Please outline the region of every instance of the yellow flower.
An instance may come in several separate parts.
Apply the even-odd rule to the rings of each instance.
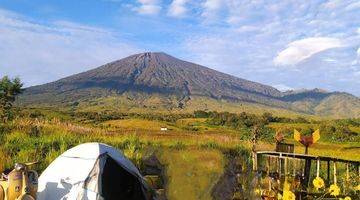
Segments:
[[[321,177],[317,177],[313,180],[313,184],[316,189],[319,189],[324,187],[325,186],[324,181]]]
[[[295,194],[292,192],[288,190],[285,190],[283,193],[283,198],[281,199],[286,200],[295,200],[296,198]]]
[[[354,188],[356,192],[357,191],[360,191],[360,184]]]
[[[288,181],[287,183],[286,179],[283,186],[283,190],[285,191],[289,191],[290,189],[290,185]]]
[[[339,195],[340,193],[340,189],[337,185],[333,184],[332,184],[329,189],[329,191],[330,195],[335,196],[335,197]]]
[[[283,191],[282,200],[295,200],[296,196],[295,195],[291,190],[290,192],[290,184],[286,181],[284,182]]]
[[[351,197],[348,196],[343,199],[345,200],[351,200]]]

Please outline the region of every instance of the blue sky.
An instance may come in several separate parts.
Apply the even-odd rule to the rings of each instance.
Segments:
[[[270,1],[258,0],[110,0],[49,1],[41,0],[0,0],[0,75],[20,76],[28,86],[44,83],[93,68],[108,62],[122,58],[132,54],[147,51],[162,51],[179,58],[194,62],[236,76],[274,86],[280,89],[322,88],[332,91],[347,91],[360,97],[360,1],[328,0],[314,0],[310,1],[288,0]]]

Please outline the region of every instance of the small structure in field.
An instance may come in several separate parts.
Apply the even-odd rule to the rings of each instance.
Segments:
[[[168,131],[168,128],[166,127],[161,127],[160,130],[163,131]]]

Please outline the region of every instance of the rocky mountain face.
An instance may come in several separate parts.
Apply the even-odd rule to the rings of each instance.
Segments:
[[[336,104],[340,102],[346,107],[357,106],[360,108],[360,100],[352,95],[344,93],[334,93],[317,90],[283,93],[273,87],[250,81],[219,72],[206,67],[178,59],[164,53],[152,53],[150,52],[133,55],[114,62],[109,63],[89,71],[67,77],[54,82],[38,86],[27,88],[25,92],[19,99],[20,104],[28,105],[41,104],[51,105],[64,104],[68,104],[77,101],[90,101],[97,98],[127,94],[142,94],[151,95],[156,94],[165,97],[173,96],[183,106],[193,97],[197,96],[220,100],[224,100],[236,104],[244,102],[291,110],[311,114],[322,114],[326,115],[333,112],[332,107],[342,107]]]

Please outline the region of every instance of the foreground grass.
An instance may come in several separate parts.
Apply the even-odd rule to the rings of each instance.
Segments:
[[[162,162],[166,165],[166,169],[168,196],[169,199],[200,199],[198,200],[212,199],[211,194],[211,190],[223,172],[225,161],[222,153],[217,150],[210,150],[188,149],[186,150],[172,150],[163,152],[160,158]]]
[[[223,151],[242,147],[250,151],[251,143],[246,140],[240,140],[245,132],[237,131],[226,127],[212,126],[206,124],[206,119],[196,118],[180,119],[173,123],[155,120],[133,119],[111,120],[95,125],[84,123],[76,123],[61,115],[61,121],[57,115],[49,119],[42,119],[20,118],[8,124],[5,132],[0,137],[1,144],[0,149],[0,172],[5,168],[11,168],[15,162],[42,161],[36,168],[40,172],[46,168],[55,158],[68,149],[79,144],[87,142],[100,142],[109,144],[121,151],[141,168],[141,157],[150,151],[158,152],[159,158],[166,167],[167,183],[167,190],[169,199],[211,199],[211,190],[223,172],[226,161]],[[309,154],[342,158],[360,161],[359,142],[338,143],[334,144],[325,141],[321,141],[309,149]],[[258,145],[258,150],[274,150],[274,143],[261,141]],[[287,142],[295,144],[295,152],[304,153],[302,145],[288,138]],[[163,126],[169,127],[169,131],[164,132],[159,130]],[[277,127],[284,126],[287,124],[272,124]],[[291,129],[295,126],[290,124]],[[304,124],[297,124],[304,127]]]

